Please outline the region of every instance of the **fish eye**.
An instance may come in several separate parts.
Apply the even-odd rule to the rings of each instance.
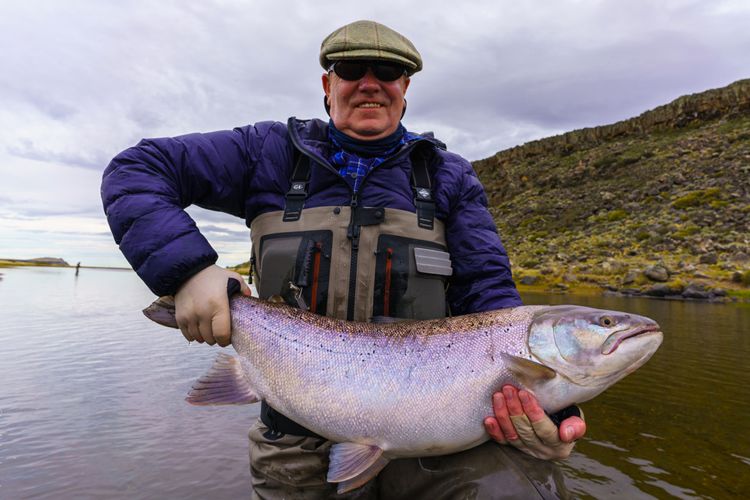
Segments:
[[[608,327],[615,325],[615,321],[612,317],[608,316],[602,316],[599,321],[601,326]]]

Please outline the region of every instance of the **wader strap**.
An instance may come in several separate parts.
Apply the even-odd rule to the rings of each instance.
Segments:
[[[260,419],[266,426],[275,432],[279,433],[323,439],[326,439],[321,436],[293,421],[279,412],[270,407],[264,400],[261,404]]]
[[[421,228],[432,230],[434,226],[435,209],[436,205],[434,201],[430,177],[428,170],[428,165],[430,157],[430,153],[426,147],[417,146],[412,152],[410,156],[412,167],[412,189],[414,193],[414,203],[417,211],[418,225]]]
[[[294,169],[290,181],[290,188],[285,197],[286,202],[283,217],[283,222],[292,221],[296,221],[300,219],[302,209],[303,209],[307,195],[307,189],[310,177],[310,163],[300,151],[293,147],[293,155]]]

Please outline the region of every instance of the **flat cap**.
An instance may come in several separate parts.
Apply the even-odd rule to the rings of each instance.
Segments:
[[[407,68],[407,74],[410,76],[422,69],[422,60],[419,53],[411,42],[405,37],[385,26],[376,22],[363,20],[352,23],[335,30],[322,43],[319,59],[322,67],[327,71],[332,63],[343,59],[380,60],[400,64]]]

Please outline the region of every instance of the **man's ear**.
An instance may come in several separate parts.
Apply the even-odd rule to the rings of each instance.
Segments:
[[[328,99],[329,98],[330,100],[330,94],[331,80],[328,73],[324,73],[322,76],[322,83],[324,91]]]

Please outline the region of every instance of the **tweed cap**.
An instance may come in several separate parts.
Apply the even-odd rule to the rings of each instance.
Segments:
[[[332,63],[344,59],[379,60],[397,63],[406,67],[409,77],[422,69],[422,60],[419,53],[411,42],[405,37],[385,26],[376,22],[363,20],[355,22],[337,29],[322,42],[319,60],[322,67],[327,71]]]

